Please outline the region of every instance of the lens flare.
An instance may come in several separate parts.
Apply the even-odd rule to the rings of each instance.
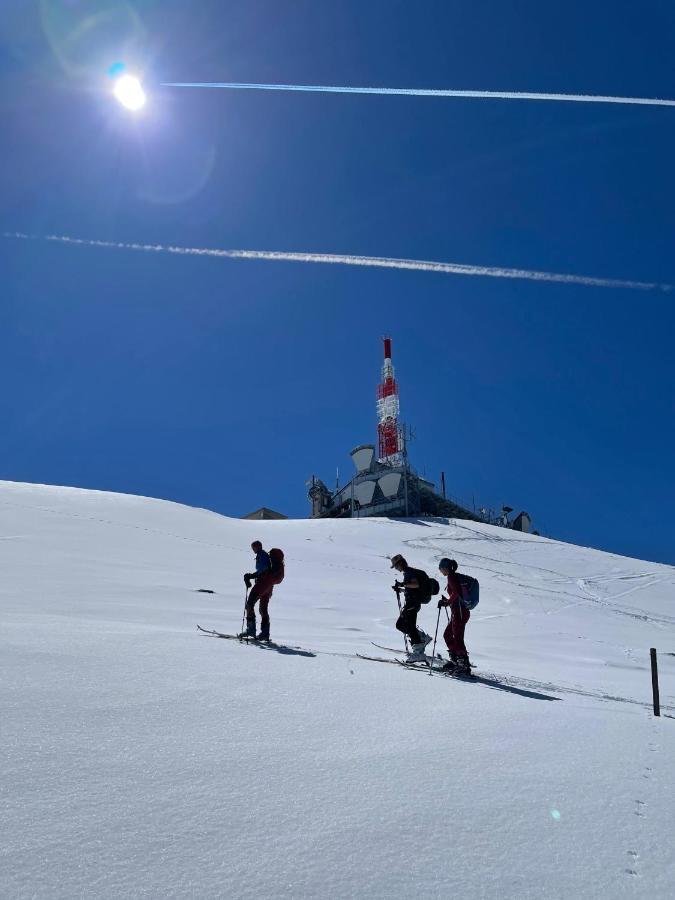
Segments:
[[[136,111],[142,108],[146,102],[146,96],[139,80],[133,76],[126,74],[116,80],[114,88],[114,94],[121,104],[132,111]]]
[[[123,75],[126,70],[126,65],[122,62],[114,62],[108,69],[108,74],[111,79],[115,79]]]

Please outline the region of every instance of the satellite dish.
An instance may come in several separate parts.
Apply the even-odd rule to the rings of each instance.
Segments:
[[[383,494],[386,498],[392,498],[397,496],[401,481],[401,473],[390,473],[381,477],[377,482]]]
[[[376,485],[376,480],[368,480],[357,484],[354,488],[354,495],[356,500],[362,505],[369,505],[372,501]]]
[[[367,445],[361,445],[353,449],[350,454],[353,462],[358,473],[369,471],[371,468],[375,451],[374,445],[371,444]]]

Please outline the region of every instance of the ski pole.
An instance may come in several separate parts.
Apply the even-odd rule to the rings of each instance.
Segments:
[[[244,634],[244,624],[246,616],[248,596],[249,590],[248,586],[246,586],[245,591],[245,601],[242,619],[241,633]],[[246,641],[248,642],[248,635]]]
[[[402,615],[402,608],[400,598],[400,590],[396,586],[392,586],[396,593],[400,618]],[[404,645],[406,653],[410,653],[407,634],[404,632],[403,637],[404,635]]]
[[[441,609],[439,605],[438,611],[436,628],[434,638],[432,657],[430,665],[430,676],[432,675],[434,659],[435,659],[435,651],[438,631],[440,619],[440,611]]]

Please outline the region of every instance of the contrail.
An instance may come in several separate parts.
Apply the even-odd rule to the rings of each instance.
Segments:
[[[329,86],[289,84],[234,83],[224,82],[184,83],[162,83],[163,87],[192,88],[218,88],[222,89],[309,92],[426,97],[507,100],[549,101],[653,106],[675,106],[675,100],[668,99],[576,94],[470,90],[399,88],[371,87]]]
[[[35,236],[17,232],[2,234],[6,238],[13,238],[25,240],[42,240],[66,244],[120,250],[222,258],[329,264],[407,270],[445,274],[525,280],[597,287],[669,292],[675,289],[674,285],[520,269],[471,265],[457,263],[382,257],[277,251],[199,248],[167,245],[110,242],[57,235]]]

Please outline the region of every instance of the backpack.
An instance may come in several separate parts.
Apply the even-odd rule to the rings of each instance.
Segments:
[[[418,598],[420,603],[425,604],[430,602],[431,598],[439,593],[440,587],[437,580],[428,576],[423,570],[416,570],[417,574],[417,578],[419,585],[419,593]]]
[[[474,609],[477,605],[479,601],[479,584],[478,580],[470,576],[458,573],[458,577],[462,588],[462,602],[465,607],[470,610]]]
[[[284,560],[284,555],[283,551],[277,548],[273,548],[269,552],[271,567],[270,572],[271,576],[271,580],[274,585],[278,585],[283,581],[285,573]]]

